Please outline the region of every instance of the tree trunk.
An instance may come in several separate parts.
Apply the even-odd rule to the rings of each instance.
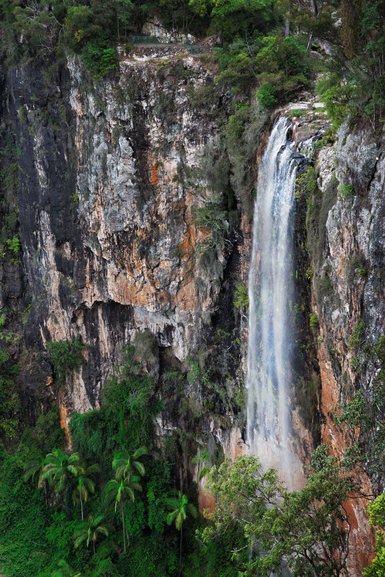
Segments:
[[[290,19],[288,14],[285,19],[285,37],[288,37],[290,34]]]
[[[122,519],[123,537],[123,548],[125,554],[126,552],[126,534],[125,525],[124,512],[124,508],[122,504],[121,505],[121,515]]]
[[[84,521],[84,516],[83,503],[81,493],[79,493],[80,497],[80,501],[81,515],[81,520]]]
[[[181,576],[182,566],[182,536],[183,526],[182,524],[180,531],[180,539],[179,556],[179,576]]]
[[[310,0],[310,4],[312,13],[316,16],[318,13],[318,8],[316,0]]]

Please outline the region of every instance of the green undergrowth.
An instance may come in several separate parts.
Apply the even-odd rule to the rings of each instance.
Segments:
[[[189,567],[200,567],[200,571],[215,576],[219,575],[221,563],[230,562],[230,553],[218,552],[219,544],[210,547],[207,558],[207,548],[199,547],[193,533],[203,520],[188,516],[182,532],[171,523],[171,503],[178,507],[177,489],[185,492],[180,506],[195,500],[194,485],[187,484],[180,466],[180,459],[187,456],[181,450],[193,455],[194,443],[183,444],[183,436],[178,432],[167,435],[161,440],[157,435],[155,422],[164,407],[156,390],[156,384],[134,359],[133,348],[127,350],[126,363],[105,383],[103,404],[100,409],[83,414],[73,414],[70,422],[72,445],[71,453],[63,452],[63,437],[55,410],[41,416],[34,427],[25,429],[14,452],[0,450],[0,570],[8,577],[46,577],[72,575],[91,577],[107,576],[172,577],[180,574],[191,575]],[[127,480],[133,487],[133,499],[126,497],[122,506],[109,498],[108,487],[119,477],[114,463],[120,456],[130,455],[139,462],[136,473],[129,473]],[[60,484],[57,477],[41,476],[52,461],[60,472],[67,458],[74,460]],[[191,362],[187,377],[179,376],[177,380],[186,378],[193,384],[206,381],[197,363]],[[104,532],[96,533],[95,547],[80,538],[93,521]],[[77,488],[84,478],[83,503],[81,509]],[[174,396],[176,382],[170,375],[169,380]],[[191,419],[191,406],[186,407],[186,418]],[[182,560],[178,559],[182,546]]]
[[[164,374],[157,384],[135,359],[144,354],[150,338],[146,335],[139,340],[140,350],[127,349],[124,363],[105,384],[102,408],[83,414],[73,414],[70,423],[72,447],[65,452],[63,434],[60,429],[56,409],[41,415],[34,426],[25,429],[14,452],[0,450],[0,569],[8,577],[100,577],[166,577],[206,575],[210,577],[238,577],[242,572],[257,569],[260,577],[267,577],[284,562],[289,561],[294,575],[302,576],[308,562],[302,551],[310,551],[311,558],[325,577],[336,577],[345,566],[344,547],[346,537],[342,503],[354,486],[345,469],[341,469],[323,446],[315,452],[307,486],[297,493],[288,493],[278,480],[275,471],[262,472],[256,458],[243,457],[231,465],[210,446],[197,445],[197,437],[191,433],[200,422],[202,406],[189,391],[199,390],[207,403],[215,381],[210,359],[190,359],[186,364],[186,371],[174,370]],[[199,478],[209,475],[211,489],[218,500],[211,521],[196,514],[196,486],[186,477],[190,461],[200,468]],[[157,421],[167,414],[169,419],[173,402],[178,415],[179,427],[159,437],[157,433]],[[249,545],[257,536],[263,540],[264,556],[249,556]],[[307,541],[293,531],[293,519],[300,519]],[[363,336],[360,328],[352,337],[352,348],[361,346]],[[381,339],[374,347],[378,359],[385,359],[384,346]],[[271,521],[273,522],[283,548],[270,538]],[[244,287],[239,289],[242,306],[246,306]],[[272,505],[276,495],[283,507]],[[217,389],[213,398],[221,394]]]

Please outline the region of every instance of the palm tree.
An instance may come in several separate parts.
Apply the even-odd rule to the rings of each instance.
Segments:
[[[148,453],[146,447],[140,447],[131,455],[124,453],[115,453],[112,464],[112,467],[115,472],[115,478],[106,484],[106,493],[110,498],[114,495],[115,503],[115,513],[119,507],[121,515],[123,536],[123,542],[124,554],[126,551],[126,546],[129,539],[125,524],[124,506],[127,498],[130,502],[135,502],[135,492],[141,492],[142,488],[140,484],[140,477],[144,476],[145,472],[144,465],[138,460],[144,455]]]
[[[103,535],[108,538],[109,533],[108,528],[103,524],[104,516],[102,515],[96,516],[98,517],[89,516],[87,521],[83,522],[83,527],[75,534],[75,538],[74,545],[77,549],[81,544],[86,543],[87,549],[91,542],[93,547],[93,552],[95,555],[96,547],[96,543],[99,537]]]
[[[130,502],[135,502],[135,492],[142,492],[142,487],[139,482],[141,477],[136,476],[132,476],[129,478],[114,479],[108,482],[105,489],[106,493],[109,498],[113,497],[115,501],[115,513],[119,506],[122,521],[123,541],[123,545],[124,553],[126,553],[126,543],[128,543],[128,535],[125,524],[124,506],[127,497]]]
[[[166,503],[171,510],[167,517],[167,524],[170,525],[175,524],[176,529],[180,532],[179,570],[181,573],[182,559],[182,537],[183,525],[187,518],[188,514],[195,518],[197,515],[197,511],[196,507],[188,502],[188,497],[178,490],[177,495],[166,499]]]
[[[39,459],[41,460],[35,460],[25,464],[24,469],[25,473],[24,471],[23,479],[26,483],[27,482],[31,480],[34,481],[35,477],[41,470],[44,464],[44,459]]]
[[[69,455],[61,449],[53,449],[51,453],[47,454],[39,478],[38,486],[41,488],[46,480],[50,486],[54,487],[55,492],[58,494],[62,493],[70,479],[79,475],[81,467],[79,454],[75,453]]]
[[[115,453],[113,461],[112,466],[115,472],[115,478],[117,479],[126,478],[130,478],[133,474],[138,474],[143,477],[145,473],[145,467],[138,459],[149,452],[147,450],[145,447],[140,447],[131,455],[124,453]]]
[[[69,455],[61,449],[53,449],[51,453],[47,454],[44,460],[40,475],[38,484],[39,488],[43,487],[46,481],[53,488],[56,494],[60,494],[64,492],[67,486],[76,482],[75,488],[73,492],[73,502],[80,501],[81,519],[84,520],[84,503],[88,501],[89,495],[95,493],[95,486],[94,481],[88,476],[98,470],[98,465],[93,465],[86,467],[81,461],[79,453],[74,453]]]
[[[81,516],[82,522],[84,519],[84,503],[88,502],[89,495],[95,493],[95,483],[88,475],[98,471],[99,469],[98,465],[92,465],[88,467],[79,467],[78,474],[76,477],[76,486],[73,492],[73,500],[75,504],[78,500],[80,502]]]

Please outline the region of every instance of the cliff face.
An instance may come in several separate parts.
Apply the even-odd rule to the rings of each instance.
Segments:
[[[20,384],[26,409],[31,421],[48,398],[59,402],[64,429],[71,411],[87,411],[100,405],[104,381],[122,361],[124,346],[135,343],[143,366],[161,385],[166,374],[175,369],[187,376],[181,391],[172,390],[172,399],[158,423],[162,432],[177,427],[202,431],[213,454],[218,443],[232,457],[242,451],[244,361],[247,336],[241,316],[234,310],[234,287],[247,277],[250,243],[249,217],[241,205],[236,185],[237,173],[223,144],[223,127],[228,115],[228,96],[213,85],[214,65],[209,57],[196,58],[185,53],[162,53],[121,59],[119,75],[93,82],[75,59],[59,69],[28,64],[9,71],[2,115],[12,123],[19,165],[16,208],[10,194],[3,193],[2,218],[8,220],[17,207],[23,262],[2,255],[0,266],[0,307],[10,310],[9,329],[23,336],[9,345],[11,354],[21,360]],[[367,457],[363,464],[378,488],[384,487],[384,473],[375,464],[378,438],[373,432],[379,417],[372,407],[382,383],[385,306],[383,272],[385,253],[385,204],[383,199],[385,159],[368,131],[342,129],[336,146],[328,145],[317,155],[318,187],[306,208],[299,206],[296,223],[300,275],[305,276],[309,253],[313,278],[311,294],[305,283],[297,282],[305,328],[311,305],[319,320],[319,332],[311,345],[308,328],[300,329],[297,338],[303,345],[295,370],[302,378],[298,394],[297,431],[308,451],[321,437],[339,456],[360,438],[359,428],[349,429],[335,420],[341,403],[352,401],[356,390],[364,392],[364,402],[372,410],[374,423],[365,442]],[[56,388],[46,347],[49,341],[68,341],[79,337],[87,346],[84,365],[66,375],[65,384]],[[368,554],[372,537],[363,514],[363,501],[350,502],[353,531],[351,571],[358,574]],[[182,418],[174,406],[187,397],[189,410]],[[251,131],[248,137],[257,151],[259,140]],[[364,472],[359,477],[369,491],[369,476]],[[211,506],[210,496],[201,492],[201,502]]]
[[[19,347],[23,360],[20,382],[32,419],[40,401],[56,397],[60,405],[64,428],[72,411],[83,412],[99,406],[104,381],[122,361],[124,347],[133,342],[141,352],[141,363],[156,380],[172,369],[187,374],[193,363],[202,374],[209,367],[212,377],[204,392],[190,376],[187,396],[212,399],[213,406],[205,415],[205,431],[212,431],[223,446],[233,443],[227,423],[225,436],[212,414],[223,420],[233,418],[232,398],[241,387],[237,315],[232,303],[242,237],[238,224],[236,205],[220,134],[226,117],[227,97],[213,86],[214,66],[210,57],[196,59],[177,48],[177,54],[142,54],[121,60],[119,75],[93,82],[75,59],[58,69],[29,64],[11,71],[8,78],[9,112],[15,127],[20,166],[18,190],[19,219],[24,281],[23,291],[12,284],[21,308],[26,310],[23,342]],[[67,373],[64,385],[56,387],[46,348],[49,341],[70,341],[79,337],[87,346],[83,366]],[[221,223],[215,222],[215,211],[220,211]],[[170,413],[165,420],[177,418]]]
[[[373,491],[371,481],[377,489],[383,486],[384,479],[378,451],[381,435],[382,394],[383,386],[381,337],[384,333],[384,285],[382,281],[385,243],[385,217],[383,196],[385,167],[381,148],[368,130],[350,130],[345,126],[340,130],[337,144],[321,150],[318,160],[319,173],[317,198],[308,215],[308,230],[312,245],[312,260],[314,269],[313,288],[313,305],[320,318],[320,331],[317,339],[318,356],[322,386],[322,438],[336,455],[342,456],[345,451],[360,451],[363,467],[356,471],[364,493],[370,495]],[[373,535],[368,526],[365,512],[366,504],[363,499],[355,499],[347,504],[352,526],[351,538],[352,550],[350,568],[351,574],[359,574],[370,557]]]

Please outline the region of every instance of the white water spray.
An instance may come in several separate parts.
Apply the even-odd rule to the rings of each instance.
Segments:
[[[292,372],[291,368],[293,344],[292,314],[290,308],[294,291],[294,230],[294,188],[299,155],[294,144],[289,139],[290,122],[285,118],[280,118],[274,126],[260,166],[254,217],[252,256],[249,277],[249,335],[247,367],[247,421],[250,452],[259,458],[264,468],[273,467],[278,470],[282,479],[291,490],[299,487],[303,477],[302,464],[295,450],[291,419]]]

